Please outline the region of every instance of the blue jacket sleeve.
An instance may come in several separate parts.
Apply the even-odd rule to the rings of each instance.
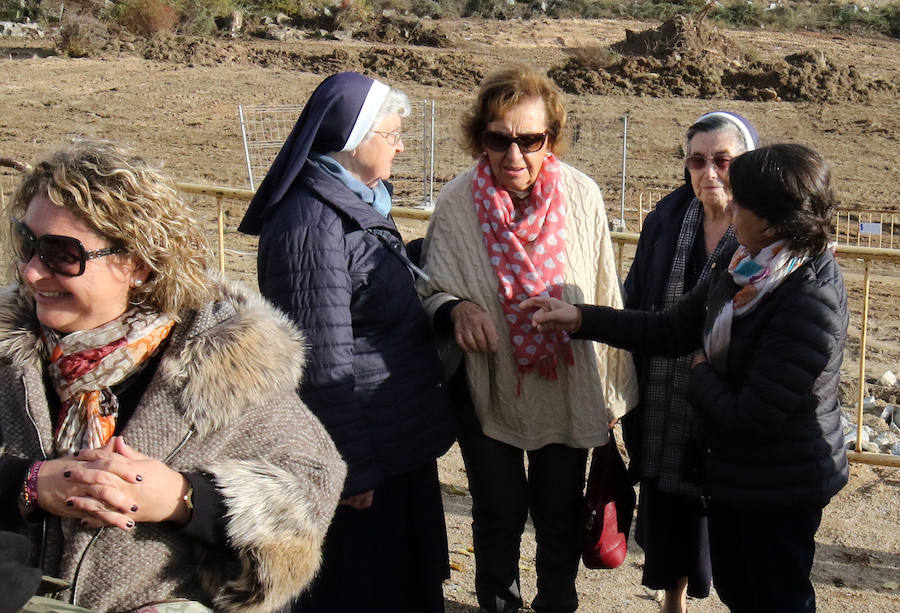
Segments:
[[[373,488],[381,481],[381,475],[367,433],[364,413],[355,392],[354,361],[354,336],[351,310],[352,282],[344,246],[344,237],[341,222],[336,216],[323,214],[316,225],[293,224],[276,226],[261,237],[258,257],[260,289],[267,298],[291,317],[306,335],[309,346],[306,369],[300,389],[301,397],[329,432],[349,469],[342,497],[353,495]]]

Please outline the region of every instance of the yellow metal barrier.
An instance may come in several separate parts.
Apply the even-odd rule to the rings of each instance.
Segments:
[[[861,443],[866,351],[868,310],[870,289],[870,270],[872,261],[896,263],[900,262],[900,249],[893,249],[845,245],[837,245],[836,252],[837,257],[864,260],[864,278],[859,367],[857,416],[857,438],[855,450],[848,452],[848,457],[851,461],[882,466],[900,467],[900,456],[867,452],[861,452]],[[223,274],[225,269],[224,220],[223,199],[231,199],[249,201],[255,193],[251,190],[186,183],[177,183],[178,188],[185,193],[211,196],[216,198],[217,204],[219,265]],[[611,239],[616,245],[617,270],[621,279],[623,275],[624,261],[624,246],[629,245],[636,245],[639,237],[638,233],[610,232]],[[405,207],[393,207],[392,212],[393,217],[409,219],[430,220],[432,211]]]

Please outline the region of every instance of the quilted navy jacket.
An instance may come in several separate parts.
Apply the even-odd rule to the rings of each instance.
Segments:
[[[692,368],[687,397],[701,416],[705,430],[704,485],[711,502],[746,507],[824,506],[846,483],[849,473],[840,422],[838,387],[848,320],[846,293],[840,268],[828,249],[794,272],[751,313],[734,321],[725,372],[717,372],[708,362]],[[718,273],[696,287],[672,308],[664,312],[616,311],[603,307],[582,306],[583,325],[575,337],[589,338],[639,352],[675,356],[699,349],[704,329],[709,326],[723,301],[730,300],[738,289],[727,272],[727,259],[722,257],[717,266]]]
[[[416,293],[413,278],[405,263],[393,250],[402,251],[403,243],[395,225],[309,160],[274,213],[265,220],[259,240],[258,275],[261,293],[288,314],[306,334],[310,348],[300,395],[330,433],[350,469],[343,495],[351,496],[376,487],[384,477],[405,473],[443,454],[455,439],[455,425],[448,398],[441,382],[440,368],[428,321]]]

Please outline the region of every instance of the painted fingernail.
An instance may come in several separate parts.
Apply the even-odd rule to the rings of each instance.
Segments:
[[[135,476],[136,481],[141,482],[143,479],[142,475],[139,474]]]
[[[134,527],[135,526],[135,522],[132,520],[128,520],[126,523],[126,527],[130,529]]]
[[[75,451],[73,454],[74,457],[77,457],[78,456],[80,452],[79,451]]]
[[[132,513],[133,512],[137,512],[138,510],[138,506],[136,505],[132,505],[130,509]]]
[[[74,504],[72,500],[68,500],[65,502],[66,506],[72,507]]]
[[[65,471],[63,474],[64,478],[70,478],[71,476],[71,471]]]

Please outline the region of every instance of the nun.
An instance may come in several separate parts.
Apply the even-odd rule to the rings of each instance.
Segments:
[[[291,317],[306,334],[309,355],[299,394],[328,430],[349,468],[338,510],[326,537],[321,572],[292,608],[303,613],[382,612],[443,612],[442,581],[449,577],[448,547],[436,461],[455,441],[455,426],[429,324],[415,290],[416,269],[405,253],[402,238],[390,214],[392,189],[388,181],[394,156],[404,150],[400,124],[411,111],[406,94],[355,72],[342,72],[325,79],[314,92],[252,201],[239,230],[259,237],[258,264],[259,287],[263,295]]]

